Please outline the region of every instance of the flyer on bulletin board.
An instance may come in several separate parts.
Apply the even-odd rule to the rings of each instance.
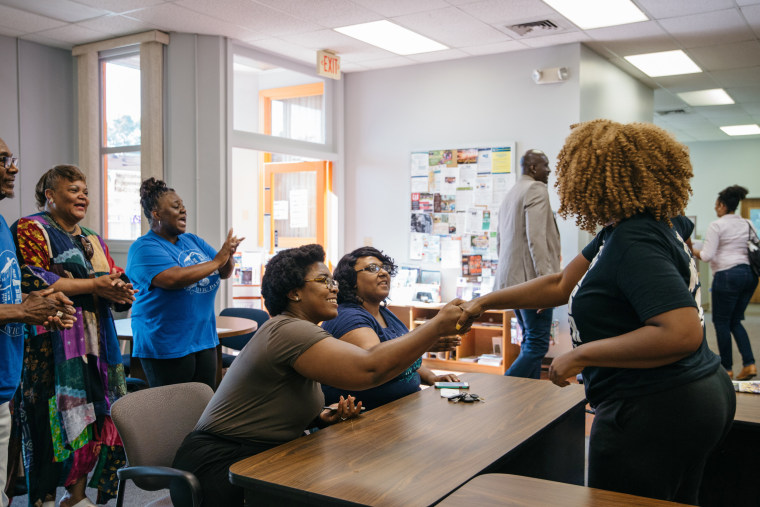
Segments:
[[[498,174],[511,173],[511,147],[504,147],[500,148],[492,148],[491,152],[492,162],[492,174]]]

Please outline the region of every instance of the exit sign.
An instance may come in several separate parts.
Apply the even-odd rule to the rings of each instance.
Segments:
[[[340,57],[333,52],[328,50],[321,50],[317,52],[317,73],[322,76],[338,80],[340,79]]]

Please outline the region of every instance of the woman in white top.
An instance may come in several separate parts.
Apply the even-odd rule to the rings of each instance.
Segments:
[[[753,229],[752,223],[734,214],[740,201],[746,197],[748,190],[738,185],[734,185],[720,191],[714,207],[719,219],[709,224],[702,250],[693,249],[694,255],[701,260],[709,262],[713,273],[712,296],[712,315],[722,364],[733,379],[731,335],[733,335],[742,358],[743,367],[736,380],[748,380],[757,375],[755,361],[747,333],[741,322],[744,318],[744,313],[758,283],[758,278],[750,268],[747,250],[747,241]]]

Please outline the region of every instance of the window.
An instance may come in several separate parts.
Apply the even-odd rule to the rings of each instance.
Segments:
[[[233,121],[235,130],[264,134],[288,139],[325,144],[325,84],[323,79],[234,54],[233,61]]]
[[[139,200],[139,189],[141,181],[141,88],[140,53],[137,45],[130,50],[120,50],[120,54],[110,56],[106,53],[101,54],[100,60],[101,106],[101,134],[100,158],[104,185],[103,204],[104,227],[103,234],[106,239],[133,240],[140,236],[141,211]]]

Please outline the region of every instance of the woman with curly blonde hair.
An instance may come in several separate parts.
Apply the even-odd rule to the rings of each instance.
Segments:
[[[686,148],[657,126],[640,123],[622,124],[606,120],[596,120],[575,125],[558,157],[557,186],[561,204],[559,212],[563,217],[574,216],[579,227],[590,232],[602,227],[588,245],[560,272],[492,293],[463,304],[464,313],[459,323],[463,325],[489,308],[547,308],[567,303],[574,350],[554,358],[549,371],[550,379],[559,386],[569,385],[567,379],[582,373],[588,400],[596,412],[589,442],[588,486],[697,505],[698,494],[706,458],[727,433],[735,413],[735,394],[727,374],[706,344],[696,265],[685,242],[694,227],[682,214],[691,192],[689,182],[692,172]]]

